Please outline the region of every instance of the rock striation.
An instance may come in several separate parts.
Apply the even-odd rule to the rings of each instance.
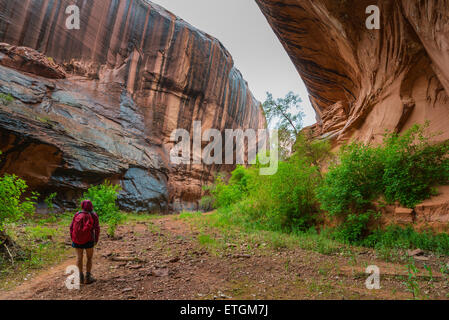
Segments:
[[[367,143],[377,143],[381,141],[385,130],[402,132],[414,124],[430,121],[429,132],[442,133],[434,138],[436,142],[449,140],[449,0],[385,0],[381,1],[361,0],[255,0],[288,53],[305,83],[309,93],[311,102],[317,114],[317,124],[307,129],[315,138],[330,138],[336,148],[350,140],[357,140]],[[412,210],[392,205],[381,209],[386,220],[396,223],[414,224],[420,228],[432,228],[439,231],[448,230],[449,188],[439,187],[439,195],[422,203]],[[368,29],[365,22],[371,13],[366,14],[366,9],[375,3],[380,11],[380,29]]]
[[[197,208],[202,185],[211,181],[215,172],[225,167],[201,165],[173,165],[169,160],[169,152],[173,145],[169,135],[174,129],[181,128],[192,133],[194,121],[201,121],[203,131],[209,128],[224,129],[265,128],[266,122],[258,101],[254,98],[241,74],[234,66],[232,57],[219,41],[157,5],[146,0],[58,1],[45,0],[39,1],[30,0],[18,1],[0,0],[0,94],[0,149],[3,153],[0,159],[0,173],[14,173],[26,179],[30,186],[44,195],[57,190],[62,205],[70,207],[87,187],[107,179],[122,185],[120,204],[123,209],[134,211],[165,211]],[[66,8],[76,2],[80,10],[80,29],[68,29]]]
[[[401,132],[415,123],[430,121],[430,131],[443,133],[438,139],[449,140],[449,130],[447,124],[449,117],[449,0],[389,0],[381,1],[359,0],[255,0],[287,51],[307,87],[312,104],[317,114],[317,124],[311,128],[315,136],[331,137],[338,146],[351,138],[366,142],[379,142],[386,130]],[[380,30],[366,28],[366,21],[370,14],[366,14],[366,9],[375,3],[380,9]]]

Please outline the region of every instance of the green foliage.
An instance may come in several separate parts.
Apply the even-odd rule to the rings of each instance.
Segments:
[[[56,197],[57,195],[56,191],[55,193],[52,193],[45,198],[44,201],[46,203],[47,207],[50,211],[52,214],[54,210],[54,205],[53,201]]]
[[[424,126],[415,125],[402,136],[395,134],[388,134],[383,142],[385,146],[382,150],[384,169],[382,180],[383,190],[386,200],[391,202],[398,201],[403,205],[412,208],[421,201],[431,197],[433,192],[432,187],[438,184],[447,184],[449,181],[449,143],[437,144],[430,144],[430,136],[425,136],[425,130],[428,126],[428,123]]]
[[[33,240],[50,240],[55,236],[57,231],[55,229],[38,225],[39,226],[26,227],[25,230]]]
[[[119,185],[112,185],[109,181],[105,181],[103,184],[91,187],[83,196],[83,200],[88,199],[92,201],[94,208],[95,212],[98,214],[100,222],[104,222],[108,224],[108,235],[112,237],[114,236],[117,225],[125,218],[121,213],[116,203],[117,198],[120,187]]]
[[[430,137],[424,136],[424,131],[427,126],[421,126],[415,125],[401,136],[394,133],[386,134],[382,145],[375,147],[355,142],[345,147],[341,151],[338,163],[332,165],[317,193],[321,204],[321,208],[331,215],[345,215],[349,213],[364,212],[370,208],[372,201],[383,194],[388,202],[398,201],[404,206],[413,207],[418,203],[430,197],[434,192],[434,186],[438,184],[445,184],[449,182],[449,144],[430,144]]]
[[[214,196],[215,199],[214,204],[216,208],[229,206],[241,200],[243,196],[248,193],[248,186],[249,174],[247,170],[242,166],[238,165],[236,169],[231,173],[231,177],[227,185],[225,175],[219,173],[216,179],[214,187],[210,189],[210,193]]]
[[[14,175],[9,175],[7,174],[0,178],[0,231],[3,230],[6,223],[19,220],[26,214],[30,214],[34,213],[35,208],[34,206],[37,199],[37,193],[32,193],[31,197],[26,197],[22,202],[23,195],[28,187],[25,181]]]
[[[378,229],[374,231],[362,241],[359,243],[368,247],[373,247],[377,249],[389,248],[400,249],[414,249],[419,248],[423,250],[427,250],[432,251],[438,254],[449,255],[449,235],[445,233],[436,234],[430,231],[424,232],[417,232],[411,226],[403,228],[403,227],[393,225],[386,228],[384,230]]]
[[[14,101],[14,97],[10,94],[8,94],[0,93],[0,101],[2,104],[6,104],[6,105],[13,101]]]
[[[302,119],[304,116],[304,112],[296,112],[300,108],[300,104],[302,101],[300,97],[292,92],[287,93],[287,95],[283,98],[274,99],[271,93],[267,92],[267,97],[265,101],[262,106],[266,117],[269,123],[273,121],[273,120],[277,120],[277,128],[285,128],[289,131],[296,136],[302,126]]]
[[[275,126],[278,131],[279,145],[280,152],[279,152],[281,159],[286,159],[290,154],[291,148],[302,126],[302,121],[304,117],[304,114],[301,110],[300,104],[302,101],[300,97],[292,92],[290,92],[283,98],[274,99],[271,93],[267,92],[267,96],[266,101],[261,105],[269,125],[276,121]]]
[[[293,148],[295,153],[302,156],[307,162],[315,166],[321,170],[321,164],[325,161],[332,157],[331,148],[330,144],[328,140],[319,140],[315,141],[302,132],[297,135],[295,144]]]
[[[406,285],[408,291],[412,293],[414,299],[420,299],[421,295],[421,291],[417,279],[418,271],[417,267],[416,267],[413,259],[411,258],[409,262],[406,266],[407,274],[407,280],[404,284]]]
[[[258,172],[259,162],[248,168],[238,166],[232,173],[227,183],[224,175],[218,175],[215,184],[208,189],[213,199],[214,206],[219,209],[221,223],[241,225],[248,229],[290,233],[299,236],[307,234],[316,226],[319,219],[319,206],[331,217],[335,218],[339,223],[335,228],[316,237],[323,245],[323,253],[330,244],[322,240],[327,237],[348,244],[354,244],[375,248],[379,254],[388,258],[394,255],[401,256],[404,249],[420,248],[449,256],[449,236],[445,234],[436,234],[429,232],[418,233],[411,228],[389,227],[385,230],[372,230],[380,213],[374,212],[373,202],[383,196],[389,202],[397,201],[403,205],[411,207],[435,193],[435,186],[449,182],[449,148],[447,144],[430,144],[430,137],[424,134],[426,126],[414,126],[402,135],[391,133],[385,135],[383,143],[377,146],[370,146],[355,142],[342,148],[338,158],[331,165],[327,174],[322,179],[321,164],[331,156],[329,143],[324,141],[313,142],[302,134],[298,134],[294,148],[295,152],[289,159],[279,162],[277,174],[270,176],[260,176]]]
[[[316,155],[320,153],[317,149],[325,150],[322,143],[306,145],[310,153],[297,152],[287,160],[278,162],[277,174],[270,176],[260,176],[258,169],[260,165],[258,159],[255,165],[249,168],[238,166],[232,173],[227,184],[223,175],[219,175],[214,186],[208,189],[214,198],[214,206],[223,210],[232,212],[233,219],[240,224],[253,225],[258,228],[276,231],[293,232],[307,231],[314,223],[318,209],[315,194],[315,190],[321,179],[319,167],[313,164],[318,162]],[[298,149],[302,151],[306,149],[305,144],[306,140],[302,138],[303,144],[297,143]]]
[[[310,165],[309,161],[297,153],[287,161],[279,163],[278,171],[276,175],[271,176],[271,184],[270,193],[272,201],[270,205],[271,210],[278,219],[277,223],[281,229],[289,232],[309,229],[313,225],[318,206],[315,197],[315,189],[319,182],[319,177],[318,168]]]
[[[372,218],[377,218],[378,216],[375,212],[369,211],[362,214],[350,214],[346,217],[345,221],[336,228],[332,235],[335,239],[345,243],[357,243],[367,236],[369,233],[368,224]]]
[[[321,203],[321,208],[326,211],[331,215],[363,212],[367,210],[374,199],[378,197],[383,188],[381,184],[383,169],[381,155],[378,147],[371,147],[358,143],[353,143],[347,146],[342,147],[339,159],[339,162],[332,164],[322,183],[317,190],[317,196]]]
[[[212,196],[208,195],[201,197],[201,199],[199,205],[200,210],[207,212],[212,210],[214,206],[214,199]]]

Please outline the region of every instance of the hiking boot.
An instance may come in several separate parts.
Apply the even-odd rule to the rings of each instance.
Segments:
[[[84,274],[81,272],[79,273],[80,283],[80,284],[84,284],[85,280]]]
[[[86,278],[84,282],[86,284],[90,284],[96,281],[96,279],[90,274],[92,273],[86,273]]]

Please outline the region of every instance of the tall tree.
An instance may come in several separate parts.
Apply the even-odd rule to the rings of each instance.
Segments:
[[[268,92],[266,100],[262,105],[266,117],[269,124],[279,131],[279,143],[281,158],[286,158],[291,154],[291,150],[302,127],[304,115],[300,104],[302,101],[298,95],[290,91],[284,98],[280,98],[274,99],[272,94]]]

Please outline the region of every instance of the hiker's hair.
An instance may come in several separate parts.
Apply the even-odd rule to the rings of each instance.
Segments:
[[[93,210],[93,205],[91,201],[89,200],[83,200],[81,204],[81,207],[83,211],[88,212],[92,212]]]

